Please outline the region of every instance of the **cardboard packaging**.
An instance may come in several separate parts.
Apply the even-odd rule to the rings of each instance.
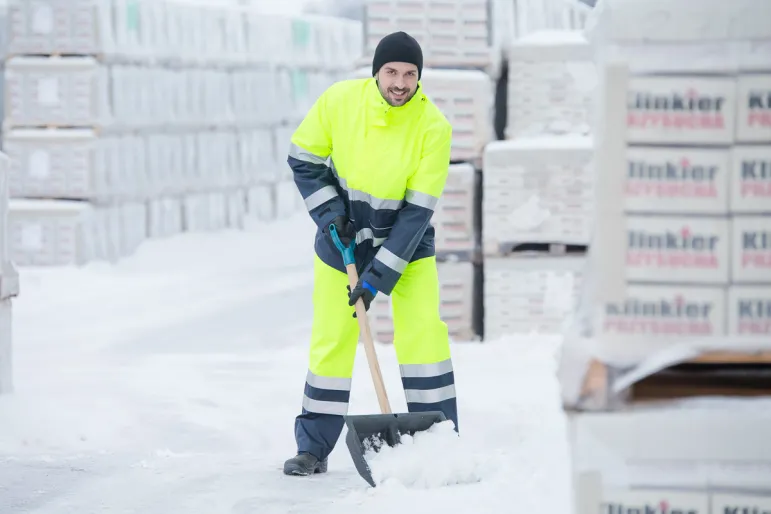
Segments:
[[[626,252],[626,274],[627,280],[659,283],[664,282],[698,284],[727,284],[729,279],[729,265],[730,251],[729,224],[727,219],[721,218],[662,216],[651,217],[634,215],[627,217],[624,241]]]
[[[732,236],[731,277],[733,283],[752,284],[764,284],[771,289],[771,216],[733,216],[731,223],[731,232]]]
[[[766,336],[771,337],[771,286],[733,286],[729,289],[728,298],[728,335],[754,336]]]
[[[741,143],[745,142],[754,143],[771,143],[771,74],[763,75],[743,75],[738,78],[737,89],[737,100],[738,104],[736,126],[736,141]]]
[[[732,151],[731,177],[730,184],[730,212],[735,213],[756,213],[771,212],[771,144],[764,146],[733,146]]]
[[[627,162],[625,187],[626,199],[626,211],[660,213],[687,213],[728,214],[729,180],[731,176],[731,155],[728,150],[716,149],[645,147],[628,147],[627,152]]]
[[[630,143],[687,144],[701,144],[726,145],[733,142],[736,113],[736,81],[730,78],[710,78],[690,76],[672,77],[647,77],[635,76],[630,79],[627,94],[627,138]]]

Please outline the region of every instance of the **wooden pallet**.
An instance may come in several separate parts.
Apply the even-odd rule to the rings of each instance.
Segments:
[[[492,242],[488,241],[486,245],[483,242],[483,252],[486,256],[495,257],[511,256],[512,257],[545,256],[564,256],[569,255],[573,256],[585,254],[588,250],[588,245],[576,244],[571,244],[559,242]]]
[[[742,352],[719,351],[706,353],[696,358],[661,370],[633,384],[621,399],[615,398],[610,393],[614,371],[605,364],[597,360],[591,361],[583,382],[581,394],[582,400],[580,409],[593,410],[613,410],[626,404],[699,397],[714,396],[745,397],[771,396],[771,351],[762,351],[750,353]]]

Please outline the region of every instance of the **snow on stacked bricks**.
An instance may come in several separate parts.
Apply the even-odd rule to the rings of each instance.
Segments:
[[[486,340],[494,340],[513,334],[557,334],[563,331],[577,304],[577,299],[583,285],[583,268],[586,260],[582,253],[574,255],[554,255],[534,253],[512,255],[504,257],[486,257],[484,273],[484,335]]]
[[[484,289],[484,325],[485,339],[493,339],[512,333],[558,333],[574,308],[582,278],[583,254],[589,241],[592,215],[592,139],[588,136],[545,136],[496,141],[486,147],[484,157],[482,220],[482,241],[485,258]]]
[[[488,0],[447,0],[443,1],[429,0],[367,0],[366,5],[365,23],[366,31],[366,59],[370,60],[379,41],[390,33],[402,30],[410,34],[418,40],[423,50],[425,66],[440,68],[486,68],[492,64],[492,54],[490,44],[491,21]]]
[[[525,243],[555,243],[585,245],[589,242],[593,208],[592,201],[593,191],[592,140],[591,136],[553,136],[545,135],[490,143],[485,149],[484,158],[482,220],[482,238],[484,253],[491,256],[508,254],[513,247]]]
[[[450,164],[446,185],[430,222],[436,228],[435,245],[437,254],[440,259],[452,258],[472,261],[477,247],[477,225],[475,205],[478,193],[477,188],[476,172],[473,166],[467,163]]]
[[[507,53],[509,68],[508,75],[506,139],[513,139],[523,136],[546,134],[589,134],[591,130],[592,101],[597,82],[596,68],[592,60],[592,49],[580,31],[539,31],[521,38],[509,45]]]

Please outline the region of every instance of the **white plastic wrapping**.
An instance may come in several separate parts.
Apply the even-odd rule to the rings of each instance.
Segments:
[[[9,13],[8,36],[8,50],[10,54],[18,55],[23,54],[99,54],[111,51],[112,29],[110,21],[110,1],[80,0],[49,0],[45,1],[31,0],[8,0]]]
[[[588,42],[579,31],[541,31],[526,36],[510,44],[506,50],[509,63],[508,80],[506,137],[512,139],[519,137],[546,134],[589,134],[591,129],[591,110],[592,100],[597,81],[596,69],[592,59],[592,50]]]
[[[219,230],[227,228],[227,199],[224,193],[216,192],[209,193],[199,193],[189,194],[184,197],[182,202],[183,206],[183,226],[186,231],[208,231]]]
[[[584,256],[510,256],[485,258],[484,288],[484,317],[485,339],[492,340],[514,334],[559,334],[565,329],[576,306],[583,279]]]
[[[264,221],[274,219],[275,213],[275,200],[273,188],[269,185],[257,185],[252,187],[247,190],[247,204],[246,217],[253,220]]]
[[[436,228],[435,245],[437,254],[449,254],[469,258],[476,248],[477,237],[475,209],[475,201],[478,193],[476,182],[476,170],[469,164],[464,163],[450,165],[447,179],[443,193],[435,209],[430,223]]]
[[[132,253],[147,237],[147,215],[145,205],[137,202],[116,203],[109,205],[93,205],[85,202],[66,200],[25,200],[15,199],[10,201],[9,226],[10,244],[14,262],[21,266],[55,266],[82,265],[95,260],[115,261]]]
[[[5,137],[6,150],[11,158],[12,173],[9,179],[10,195],[16,198],[88,199],[104,203],[127,200],[141,200],[191,192],[246,187],[256,183],[273,183],[279,179],[279,170],[292,174],[285,162],[279,162],[276,152],[280,150],[286,155],[291,129],[282,126],[279,130],[281,145],[274,145],[274,136],[269,130],[184,132],[149,132],[142,135],[107,133],[97,135],[96,131],[84,129],[58,130],[36,129],[16,129],[8,131]]]
[[[5,83],[6,92],[5,101],[5,123],[9,126],[101,126],[109,123],[109,107],[107,103],[107,75],[104,68],[100,67],[95,59],[88,57],[56,58],[38,57],[13,57],[6,62]]]
[[[433,2],[426,0],[417,0],[405,4],[396,0],[369,0],[366,5],[366,41],[367,57],[371,56],[379,41],[388,34],[400,30],[404,30],[416,38],[423,48],[425,67],[486,67],[492,64],[493,55],[491,41],[491,21],[489,15],[488,0],[465,0],[461,2]]]
[[[245,227],[245,222],[247,214],[247,198],[246,191],[242,189],[235,190],[226,192],[226,197],[227,219],[226,223],[228,228],[239,229]]]
[[[275,201],[275,214],[278,219],[284,219],[292,216],[300,211],[305,209],[304,203],[295,183],[290,179],[279,181],[272,185],[274,190],[273,197]]]
[[[147,237],[161,237],[189,230],[215,230],[242,227],[247,217],[271,218],[289,216],[304,207],[286,162],[290,136],[316,98],[335,81],[345,77],[364,50],[361,22],[320,16],[280,16],[263,14],[250,7],[178,0],[11,0],[7,35],[10,55],[4,81],[4,142],[13,160],[13,172],[9,186],[16,202],[9,232],[14,240],[6,254],[21,263],[40,265],[82,264],[93,259],[115,259],[130,252]]]
[[[732,2],[709,0],[694,3],[687,0],[599,0],[589,16],[586,32],[595,50],[598,59],[605,62],[618,59],[626,59],[632,72],[683,72],[706,73],[745,71],[766,69],[771,61],[771,26],[765,21],[768,4],[765,0],[739,0]]]
[[[160,197],[152,199],[147,202],[147,229],[148,237],[153,238],[159,238],[171,236],[181,233],[184,227],[183,220],[183,208],[181,199],[173,197]]]
[[[515,244],[540,242],[587,245],[590,239],[593,214],[592,194],[594,181],[592,163],[592,138],[588,136],[542,136],[509,141],[496,141],[486,147],[484,156],[482,241],[485,255],[505,254]]]
[[[60,131],[40,129],[18,129],[9,131],[5,136],[5,150],[12,159],[12,172],[9,185],[10,193],[13,197],[30,197],[74,199],[105,199],[117,193],[110,188],[118,182],[117,176],[108,177],[109,173],[115,170],[106,162],[100,162],[97,136],[93,130],[70,130]]]
[[[93,207],[87,203],[74,201],[36,200],[15,200],[10,201],[9,222],[9,240],[14,262],[21,266],[36,265],[75,265],[84,264],[98,255],[98,230]]]
[[[242,6],[174,0],[10,0],[9,52],[13,54],[37,54],[98,55],[108,62],[140,61],[148,64],[165,62],[208,67],[238,66],[268,64],[347,67],[344,63],[359,57],[362,53],[361,22],[317,16],[279,16],[263,14]]]

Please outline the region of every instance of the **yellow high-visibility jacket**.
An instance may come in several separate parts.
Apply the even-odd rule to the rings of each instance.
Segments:
[[[293,135],[288,158],[295,182],[318,229],[315,242],[316,253],[327,264],[344,272],[341,254],[322,231],[339,215],[349,216],[357,231],[356,262],[361,278],[388,296],[409,262],[435,255],[434,240],[435,232],[430,220],[446,182],[450,160],[452,127],[440,110],[423,94],[421,84],[412,99],[403,106],[392,107],[382,97],[374,78],[341,81],[331,86],[319,97]]]

